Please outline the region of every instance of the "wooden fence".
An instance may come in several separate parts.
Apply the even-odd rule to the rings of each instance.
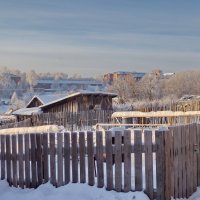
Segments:
[[[192,124],[190,125],[171,127],[166,131],[158,130],[153,131],[137,129],[137,130],[116,131],[114,135],[109,130],[104,133],[99,131],[95,132],[88,131],[86,132],[44,133],[38,134],[24,134],[0,135],[0,157],[1,179],[7,179],[8,183],[12,186],[24,188],[35,188],[43,183],[49,181],[56,187],[68,184],[69,182],[76,183],[87,183],[92,186],[95,184],[99,187],[104,187],[108,190],[122,191],[127,192],[131,190],[136,191],[144,190],[151,200],[155,199],[160,200],[167,200],[173,197],[188,197],[195,191],[197,186],[200,185],[200,156],[199,152],[200,142],[200,124]]]

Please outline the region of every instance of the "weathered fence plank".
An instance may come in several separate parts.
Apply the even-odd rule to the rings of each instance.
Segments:
[[[150,199],[153,199],[153,162],[152,145],[152,131],[144,131],[144,135],[145,149],[145,169],[146,185],[146,193]]]
[[[94,185],[94,156],[93,141],[93,132],[88,131],[87,134],[87,146],[88,162],[88,184],[92,186]]]
[[[16,187],[18,187],[18,180],[17,165],[17,135],[15,134],[11,136],[12,138],[12,169],[13,173],[11,174],[13,174],[12,178],[13,182],[13,186]]]
[[[131,131],[129,130],[125,130],[124,133],[124,192],[129,192],[131,189]]]
[[[43,142],[43,178],[45,183],[49,181],[49,161],[48,156],[49,158],[48,154],[49,156],[48,147],[49,149],[48,144],[48,133],[43,133],[43,140],[42,138]]]
[[[71,155],[72,157],[72,183],[77,183],[78,181],[78,158],[77,143],[77,132],[73,132],[71,133],[72,149]]]
[[[64,135],[64,167],[65,165],[64,169],[65,179],[65,184],[68,184],[70,181],[70,134],[69,132],[65,132]]]
[[[79,135],[79,148],[80,164],[80,183],[85,183],[86,181],[86,173],[85,158],[86,154],[85,141],[86,141],[85,138],[85,132],[80,132]]]
[[[5,152],[5,135],[0,135],[1,143],[1,180],[4,180],[5,178],[5,161],[6,157]]]
[[[106,169],[107,181],[107,185],[106,189],[108,190],[112,190],[113,188],[113,161],[112,144],[112,132],[110,131],[106,131],[106,158]]]
[[[37,178],[36,163],[36,135],[32,133],[31,135],[30,133],[31,148],[31,170],[32,168],[31,172],[32,172],[31,176],[32,178],[31,187],[36,188],[37,186]]]
[[[7,169],[6,167],[7,171],[6,169],[7,173],[7,180],[10,186],[11,184],[12,186],[11,171],[11,140],[10,135],[6,135],[6,165]]]
[[[104,185],[104,178],[103,161],[103,141],[102,134],[104,134],[100,131],[97,131],[96,134],[96,153],[97,169],[97,187],[102,188]]]
[[[134,145],[134,149],[136,153],[135,154],[135,190],[137,191],[141,191],[142,189],[142,131],[138,130],[135,130],[134,133],[135,141]]]
[[[200,185],[200,124],[197,124],[197,146],[198,150],[197,163],[197,180],[198,178],[197,182],[198,186]]]
[[[36,144],[37,148],[36,152],[37,168],[37,174],[38,186],[42,184],[43,182],[43,164],[42,149],[42,138],[40,133],[38,134],[37,132],[36,137]]]
[[[157,149],[156,164],[156,171],[157,189],[157,195],[156,199],[158,200],[162,200],[165,199],[165,195],[164,191],[165,187],[165,156],[164,158],[165,151],[164,134],[166,132],[160,131],[155,131],[155,136]]]
[[[122,141],[122,132],[118,131],[115,131],[115,189],[118,193],[119,192],[122,190],[122,147],[121,149]]]
[[[55,145],[55,133],[51,133],[49,134],[50,140],[50,183],[55,186],[56,186],[56,167],[55,156],[56,152]]]
[[[58,162],[57,160],[58,165],[57,172],[58,174],[58,178],[57,187],[59,187],[63,185],[63,135],[62,133],[58,133],[57,136],[57,152]]]
[[[24,138],[25,144],[25,184],[26,188],[29,188],[31,186],[30,173],[30,143],[29,136],[30,136],[29,134],[25,134]]]

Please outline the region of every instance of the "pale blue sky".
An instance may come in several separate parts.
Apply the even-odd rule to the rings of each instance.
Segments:
[[[200,69],[200,0],[169,0],[165,1],[159,0],[81,0],[0,0],[0,66],[5,66],[25,70],[34,69],[38,72],[43,71],[63,71],[71,75],[76,73],[88,76],[101,74],[119,70],[130,71],[143,71],[148,72],[155,68],[159,68],[166,72],[178,71],[190,69]]]

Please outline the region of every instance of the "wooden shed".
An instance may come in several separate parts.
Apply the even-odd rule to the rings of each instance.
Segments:
[[[40,106],[41,110],[45,113],[68,112],[75,112],[91,110],[112,110],[112,98],[116,97],[117,95],[113,93],[103,92],[97,92],[84,91],[75,93],[72,94],[56,100],[44,105]]]

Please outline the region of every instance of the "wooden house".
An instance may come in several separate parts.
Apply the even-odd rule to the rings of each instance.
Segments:
[[[42,112],[47,113],[66,112],[75,112],[91,110],[112,110],[112,98],[116,97],[117,95],[112,93],[104,92],[97,92],[83,91],[81,92],[74,93],[72,94],[64,97],[51,102],[44,105],[40,106]]]

